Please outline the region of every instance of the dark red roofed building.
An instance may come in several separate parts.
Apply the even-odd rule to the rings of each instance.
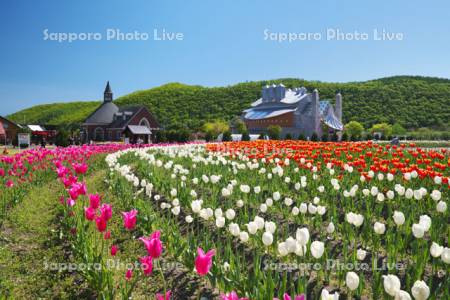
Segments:
[[[0,144],[12,144],[17,145],[17,136],[20,129],[19,125],[5,118],[0,116]]]
[[[145,143],[149,143],[154,132],[160,129],[160,125],[148,109],[144,106],[134,106],[118,107],[113,102],[113,94],[109,82],[108,82],[105,89],[103,103],[92,113],[88,116],[82,125],[82,138],[83,142],[98,141],[120,141],[126,136],[132,144],[141,141]]]

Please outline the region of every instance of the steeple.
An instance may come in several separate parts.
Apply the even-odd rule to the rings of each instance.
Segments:
[[[113,100],[113,94],[110,87],[109,81],[107,81],[107,83],[104,93],[104,102],[112,102]]]

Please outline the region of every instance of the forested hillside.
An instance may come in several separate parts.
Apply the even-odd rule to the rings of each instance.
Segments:
[[[321,99],[334,99],[335,91],[341,91],[343,98],[343,117],[345,123],[352,120],[360,121],[367,128],[376,123],[399,123],[407,128],[430,127],[445,127],[449,125],[450,117],[450,80],[430,77],[397,76],[362,82],[332,83],[287,78],[282,79],[241,83],[225,87],[207,87],[186,85],[178,83],[172,83],[146,90],[139,91],[120,97],[114,101],[118,106],[142,104],[146,105],[166,128],[187,128],[193,130],[199,129],[204,122],[219,119],[230,120],[244,109],[248,107],[251,102],[260,97],[261,89],[264,84],[281,82],[289,88],[300,86],[304,86],[311,91],[316,87],[319,91]],[[100,104],[100,101],[61,103],[35,106],[15,113],[7,117],[21,124],[25,119],[27,123],[62,125],[77,125]]]

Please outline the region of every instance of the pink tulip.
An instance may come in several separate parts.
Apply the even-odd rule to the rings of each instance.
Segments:
[[[98,208],[100,204],[101,198],[99,194],[90,194],[89,196],[90,206],[91,208],[96,209]]]
[[[112,215],[112,208],[110,204],[105,203],[105,204],[102,205],[100,209],[101,215],[102,218],[106,220],[104,221],[109,221],[111,219]]]
[[[5,175],[5,170],[2,168],[0,168],[0,177],[4,177]]]
[[[71,167],[73,167],[75,172],[78,174],[82,174],[86,173],[88,167],[87,164],[83,163],[82,164],[80,163],[75,163],[71,165],[73,166]]]
[[[141,263],[142,269],[144,273],[144,275],[148,276],[151,275],[151,274],[153,270],[153,264],[152,257],[148,256],[144,256],[146,257],[142,257],[139,259]]]
[[[158,293],[156,295],[156,300],[170,300],[171,295],[171,291],[169,289],[169,292],[168,290],[164,296],[162,294]]]
[[[294,300],[305,300],[306,298],[304,294],[299,295],[295,296]],[[290,300],[292,299],[286,292],[283,296],[283,300]],[[278,298],[274,298],[273,300],[278,300]]]
[[[128,269],[126,272],[125,277],[128,282],[132,277],[133,275],[133,273],[132,269]]]
[[[67,204],[69,207],[73,207],[76,203],[75,200],[71,198],[67,198],[66,202],[67,200]]]
[[[208,273],[212,266],[212,259],[215,254],[215,250],[214,249],[210,250],[205,254],[202,248],[199,247],[197,250],[198,254],[195,260],[195,265],[197,272],[200,276],[204,276]]]
[[[112,245],[111,247],[111,251],[110,249],[111,256],[115,256],[118,250],[118,247],[116,245]]]
[[[134,209],[129,212],[122,212],[123,218],[124,227],[129,230],[131,230],[135,227],[137,219],[136,218],[138,211],[135,209]]]
[[[7,186],[5,187],[12,188],[14,186],[14,182],[13,181],[9,179],[9,181],[8,179],[5,185]]]
[[[163,247],[162,243],[160,239],[160,231],[158,230],[151,234],[149,238],[147,238],[143,237],[139,238],[144,244],[146,248],[148,253],[151,257],[156,259],[157,258],[161,255]]]
[[[222,300],[248,300],[248,298],[239,298],[239,297],[236,292],[232,291],[231,293],[225,294],[221,294],[220,296]]]
[[[90,221],[94,220],[94,219],[96,215],[96,210],[91,207],[84,207],[85,213],[85,218]]]
[[[107,222],[104,218],[100,216],[101,217],[96,217],[95,220],[97,229],[99,232],[103,232],[105,231],[107,226]]]

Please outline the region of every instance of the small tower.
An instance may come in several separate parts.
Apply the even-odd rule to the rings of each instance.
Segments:
[[[315,89],[312,94],[312,104],[311,102],[312,107],[311,114],[312,112],[313,125],[313,129],[320,137],[321,135],[320,116],[320,108],[319,93],[317,89]]]
[[[110,87],[109,81],[108,80],[104,93],[104,102],[112,102],[113,100],[113,94]]]
[[[342,96],[340,92],[339,91],[336,95],[335,108],[335,114],[338,119],[342,122]]]

